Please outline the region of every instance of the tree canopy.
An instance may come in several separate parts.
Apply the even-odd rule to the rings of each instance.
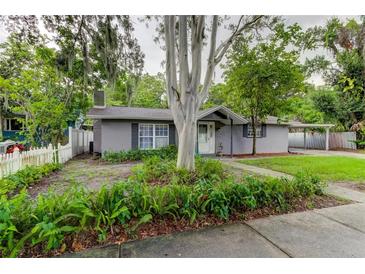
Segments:
[[[123,93],[126,104],[130,104],[132,96],[144,65],[144,57],[137,40],[133,35],[133,25],[129,16],[78,16],[1,16],[0,19],[10,34],[6,42],[1,44],[0,69],[0,100],[7,103],[1,104],[0,115],[1,125],[5,108],[25,114],[25,119],[21,118],[26,125],[25,135],[28,141],[35,145],[63,142],[63,132],[69,122],[73,122],[78,118],[83,118],[87,110],[91,105],[92,91],[100,89],[105,89],[115,93],[117,88]],[[40,31],[42,24],[46,31]]]

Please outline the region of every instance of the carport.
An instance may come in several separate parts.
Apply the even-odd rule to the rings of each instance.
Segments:
[[[293,122],[289,124],[289,130],[290,128],[299,129],[303,129],[304,147],[304,149],[307,149],[307,143],[306,139],[307,129],[320,128],[324,128],[325,130],[325,150],[329,150],[329,132],[330,128],[334,126],[333,124],[310,124],[297,122]]]

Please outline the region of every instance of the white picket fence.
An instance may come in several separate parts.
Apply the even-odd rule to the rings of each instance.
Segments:
[[[51,145],[47,147],[35,148],[22,152],[16,151],[10,154],[0,154],[0,179],[16,172],[24,168],[29,165],[39,166],[48,163],[64,163],[79,154],[89,152],[89,142],[93,140],[93,136],[91,131],[87,131],[69,128],[69,143],[63,146],[59,144],[55,147]]]
[[[72,157],[73,157],[80,154],[89,152],[89,145],[90,141],[93,141],[93,132],[91,131],[82,130],[76,129],[72,129],[69,133],[69,138],[71,138],[71,142],[68,142],[72,144]]]
[[[334,132],[329,134],[329,148],[332,149],[344,148],[345,149],[356,149],[356,144],[350,141],[356,140],[356,132]],[[306,147],[309,149],[325,149],[325,133],[321,133],[313,132],[315,133],[306,132]],[[295,133],[289,133],[289,147],[296,148],[304,148],[304,132],[297,132]]]

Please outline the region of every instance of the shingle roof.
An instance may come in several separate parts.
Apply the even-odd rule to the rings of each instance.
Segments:
[[[153,120],[172,121],[173,119],[170,109],[143,108],[137,107],[121,107],[92,108],[87,114],[87,117],[93,119],[116,119],[139,120]],[[230,113],[230,115],[238,120],[243,123],[247,123],[249,121],[244,117],[235,113],[229,109],[223,106],[218,106],[199,111],[198,115],[198,119],[202,118],[209,114],[218,110],[223,110]],[[269,124],[278,124],[278,117],[268,116],[266,123]],[[286,125],[286,123],[279,123],[279,124]]]
[[[87,113],[87,117],[94,119],[131,119],[164,120],[173,120],[173,118],[170,109],[156,109],[150,108],[128,107],[107,107],[105,108],[93,108]]]

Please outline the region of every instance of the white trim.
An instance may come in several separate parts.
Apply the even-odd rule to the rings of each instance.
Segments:
[[[197,136],[198,144],[198,150],[199,154],[215,154],[215,141],[216,143],[215,136],[215,122],[201,121],[199,121],[198,124]],[[207,125],[207,135],[209,134],[209,126],[212,125],[212,135],[211,137],[207,136],[208,139],[211,138],[211,140],[213,141],[209,142],[210,147],[208,152],[201,152],[201,150],[199,146],[199,126],[201,125]]]
[[[16,118],[4,118],[3,130],[6,131],[10,131],[17,132],[15,131],[20,131],[23,129],[12,129],[11,126],[11,122],[9,123],[10,129],[8,127],[8,122],[12,120],[14,120],[18,122],[19,123],[20,123],[20,127],[22,127],[22,123],[17,120]]]
[[[156,149],[156,137],[159,138],[159,137],[163,138],[167,138],[169,145],[169,124],[159,123],[138,123],[138,149],[146,149],[144,150],[152,149]],[[144,136],[140,136],[140,133],[141,125],[152,125],[153,129],[153,133],[152,136]],[[141,148],[140,145],[140,138],[143,137],[150,138],[152,137],[152,148]],[[167,126],[167,136],[156,136],[156,125],[160,125]]]
[[[258,124],[257,126],[256,124],[256,138],[262,138],[263,128],[262,124]],[[252,124],[248,124],[247,127],[247,138],[251,138],[255,137],[253,135],[253,129]],[[250,134],[250,129],[251,131],[252,134]],[[259,135],[258,133],[259,130]]]
[[[202,119],[206,116],[215,112],[215,111],[222,110],[223,110],[228,113],[229,116],[231,116],[231,118],[234,118],[245,124],[246,123],[248,123],[248,120],[247,120],[243,117],[237,114],[228,108],[224,106],[220,105],[220,106],[213,107],[205,110],[198,114],[198,120]]]

